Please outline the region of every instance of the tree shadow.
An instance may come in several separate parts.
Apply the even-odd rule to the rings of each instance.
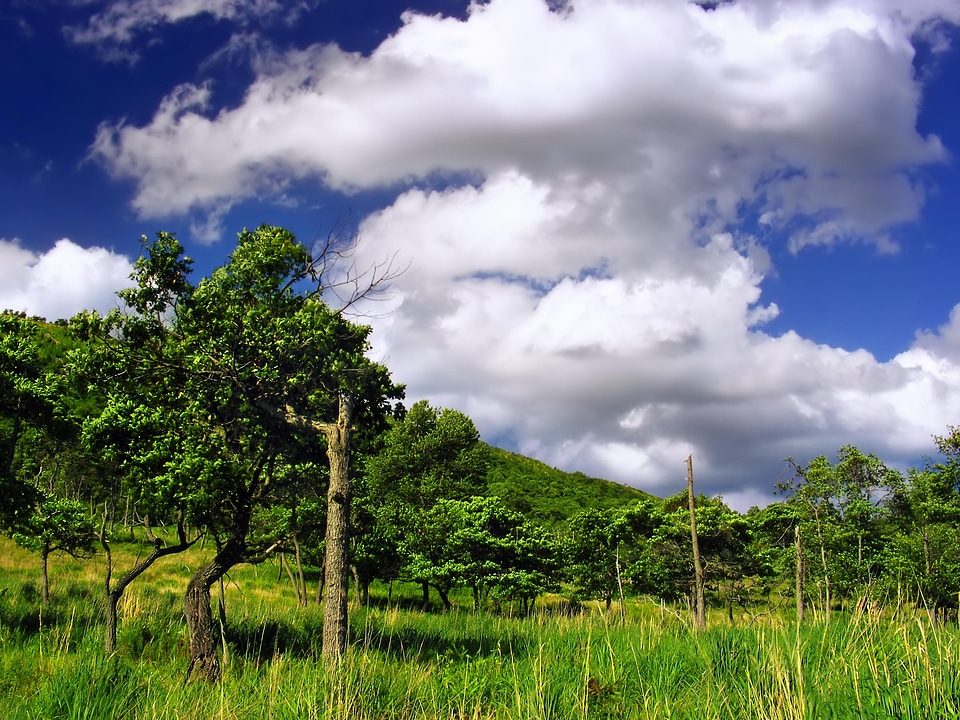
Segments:
[[[371,627],[367,626],[353,638],[353,642],[367,652],[376,652],[406,662],[424,662],[439,661],[462,662],[499,655],[525,656],[529,653],[530,640],[521,634],[509,632],[494,636],[486,635],[461,635],[454,638],[447,634],[414,627],[394,628]]]
[[[362,626],[352,622],[350,636],[350,644],[367,652],[381,654],[405,662],[462,662],[501,654],[524,657],[529,651],[529,639],[517,633],[506,633],[494,636],[478,634],[452,637],[446,633],[413,627],[383,628],[362,620]],[[272,662],[275,657],[284,656],[320,661],[322,654],[322,623],[317,620],[306,619],[296,625],[280,621],[227,623],[226,639],[235,654],[256,665]]]

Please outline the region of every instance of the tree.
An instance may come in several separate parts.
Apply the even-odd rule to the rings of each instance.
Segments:
[[[414,538],[420,531],[423,515],[442,500],[461,500],[484,493],[490,456],[488,447],[481,442],[476,427],[468,416],[454,409],[433,409],[427,401],[419,401],[412,406],[401,419],[395,420],[381,439],[382,448],[365,460],[366,486],[373,504],[377,506],[376,518],[381,538],[394,538],[397,543],[412,546]],[[407,573],[422,583],[425,607],[428,603],[430,582],[413,569],[421,564],[407,564]]]
[[[473,606],[475,611],[495,592],[499,599],[519,599],[525,611],[539,594],[553,585],[557,565],[555,550],[543,537],[542,531],[527,524],[519,513],[510,510],[497,498],[477,496],[466,500],[441,499],[421,515],[417,528],[403,544],[408,560],[409,573],[437,589],[445,610],[451,609],[450,592],[457,587],[469,587],[473,595]]]
[[[697,529],[693,483],[692,456],[688,456],[687,462],[689,521],[691,534],[694,575],[694,614],[696,629],[706,629],[706,607],[704,575],[701,560],[699,539]]]
[[[621,555],[621,546],[630,539],[630,527],[623,512],[611,509],[605,510],[594,509],[584,511],[572,517],[569,522],[565,553],[569,577],[576,586],[578,597],[591,599],[598,598],[603,600],[609,612],[613,598],[622,588],[624,559]]]
[[[800,520],[801,546],[815,548],[820,572],[823,612],[829,621],[834,597],[850,596],[857,590],[865,590],[879,570],[881,520],[884,510],[879,500],[900,478],[873,454],[865,454],[853,446],[843,446],[838,453],[838,462],[834,466],[826,456],[817,456],[803,468],[788,457],[796,472],[794,481],[778,484],[778,490],[792,494],[788,501],[797,507]]]
[[[20,546],[39,553],[41,561],[42,602],[47,605],[50,600],[48,563],[50,554],[58,551],[82,558],[92,553],[93,527],[82,504],[67,497],[68,467],[76,458],[75,443],[79,420],[71,405],[76,401],[64,370],[65,349],[60,345],[64,331],[38,318],[28,318],[22,314],[5,311],[0,314],[0,443],[3,447],[0,463],[0,490],[4,497],[0,518],[3,527]]]
[[[14,541],[20,546],[40,554],[41,562],[41,575],[42,601],[45,606],[50,603],[50,589],[48,569],[48,559],[53,552],[62,552],[77,558],[89,557],[93,552],[94,533],[92,524],[82,503],[72,500],[53,497],[43,497],[35,505],[30,515],[18,523],[12,534]]]
[[[137,286],[122,294],[130,312],[114,312],[98,325],[100,341],[122,359],[141,387],[169,384],[174,388],[163,405],[172,429],[168,464],[178,469],[162,477],[176,485],[187,518],[214,536],[216,555],[195,571],[188,584],[184,608],[190,635],[190,672],[215,682],[221,674],[210,604],[210,587],[237,563],[259,561],[282,544],[278,541],[264,548],[249,537],[254,511],[278,501],[287,476],[283,468],[308,445],[329,465],[323,653],[328,662],[338,662],[346,646],[348,522],[352,491],[348,462],[353,424],[377,424],[390,412],[389,399],[400,397],[401,389],[391,383],[386,368],[367,359],[369,328],[351,323],[323,302],[322,294],[334,287],[333,263],[339,252],[330,242],[316,258],[285,229],[265,226],[239,234],[237,247],[225,264],[193,287],[186,281],[191,266],[176,238],[161,232],[136,264],[133,276]],[[387,276],[381,272],[365,289],[370,291]]]
[[[914,469],[894,487],[887,504],[898,531],[887,543],[884,554],[885,582],[899,590],[903,583],[907,584],[917,601],[925,605],[932,623],[938,624],[940,608],[955,605],[960,587],[960,444],[960,430],[951,426],[947,435],[934,438],[945,461],[938,463],[928,462],[924,468]]]
[[[0,510],[0,524],[9,532],[19,523],[26,522],[39,500],[35,484],[24,477],[21,471],[23,458],[18,453],[30,431],[56,435],[70,432],[66,409],[60,401],[64,384],[63,377],[51,369],[41,349],[41,321],[27,318],[24,314],[7,310],[0,313],[0,491],[5,499]]]
[[[184,474],[186,466],[170,459],[184,457],[182,437],[174,416],[161,403],[171,389],[167,384],[119,392],[116,386],[99,415],[91,416],[84,421],[81,443],[89,457],[94,458],[102,477],[114,479],[144,514],[142,522],[152,545],[151,551],[113,581],[115,568],[107,528],[109,505],[105,503],[103,517],[97,537],[106,557],[104,584],[104,608],[105,612],[104,649],[108,656],[116,650],[119,602],[128,586],[160,559],[188,550],[197,540],[188,541],[185,526],[185,506],[180,500],[179,491],[191,482]],[[100,372],[121,370],[112,357],[94,352],[75,357],[77,372],[90,375],[93,362]],[[167,545],[152,533],[151,519],[176,517],[177,545]],[[149,404],[132,399],[133,395],[158,391],[162,393]]]

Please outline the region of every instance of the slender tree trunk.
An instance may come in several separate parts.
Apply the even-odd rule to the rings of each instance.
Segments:
[[[321,605],[325,587],[325,569],[321,568],[318,581],[316,594],[315,599],[316,605]]]
[[[125,503],[125,507],[123,520],[125,531],[126,529],[131,543],[134,539],[133,525],[131,511],[131,496],[127,493]]]
[[[145,528],[145,532],[147,540],[152,543],[156,541],[156,538],[152,530],[152,523],[149,515],[145,515],[143,523]]]
[[[305,608],[308,603],[306,579],[304,574],[300,546],[295,533],[292,539],[294,545],[297,574],[300,585],[300,592],[298,592],[298,598],[300,598],[300,605]]]
[[[349,630],[348,604],[349,570],[348,566],[349,544],[349,521],[352,496],[352,484],[349,472],[349,453],[353,405],[353,398],[343,393],[340,398],[338,423],[325,428],[327,439],[327,451],[330,468],[327,510],[326,551],[325,556],[326,589],[324,601],[322,653],[325,663],[329,666],[338,664],[346,650]]]
[[[296,596],[298,606],[305,606],[305,598],[302,597],[301,588],[298,581],[295,577],[288,561],[286,558],[286,553],[280,553],[280,564],[281,568],[285,569],[290,580]]]
[[[798,623],[803,622],[805,618],[805,610],[803,586],[803,577],[804,569],[803,564],[802,543],[799,523],[795,527],[795,550],[796,558],[795,581],[796,603],[796,613]]]
[[[620,548],[618,544],[616,555],[616,562],[615,560],[617,583],[620,607],[621,625],[626,623],[625,599],[622,578],[620,559]]]
[[[45,606],[49,605],[50,601],[50,593],[48,569],[48,560],[50,552],[49,547],[45,546],[41,552],[41,582],[42,604]]]
[[[211,588],[222,576],[243,559],[243,541],[230,540],[210,562],[200,567],[195,571],[188,584],[184,604],[184,610],[189,632],[190,662],[187,673],[187,679],[194,677],[212,682],[218,682],[223,674],[218,655],[218,646],[211,608]]]
[[[113,566],[111,549],[106,539],[104,519],[98,538],[104,550],[106,558],[106,570],[104,586],[104,602],[106,621],[104,645],[105,652],[108,656],[116,650],[118,619],[117,610],[119,602],[126,588],[155,562],[162,557],[182,552],[190,548],[196,541],[188,542],[182,520],[178,520],[177,531],[179,541],[177,546],[162,547],[162,540],[154,539],[154,550],[119,579],[115,586],[111,587]]]
[[[830,623],[832,612],[832,602],[828,562],[826,553],[825,544],[818,508],[814,507],[814,512],[820,548],[821,562],[823,577],[823,587],[825,616],[826,622]]]
[[[428,582],[424,581],[421,583],[422,597],[422,609],[425,613],[429,609],[430,605],[430,586]]]
[[[927,579],[932,575],[932,556],[929,535],[924,531],[922,535],[925,566],[925,572]],[[938,607],[935,599],[929,598],[924,598],[927,608],[928,617],[932,626],[937,626],[939,622],[939,618]]]
[[[104,651],[107,656],[111,655],[116,651],[118,622],[118,606],[120,595],[113,593],[108,593],[105,598],[105,613],[106,623],[104,641]]]
[[[699,629],[706,629],[706,621],[704,575],[701,560],[695,514],[695,498],[693,484],[692,455],[687,457],[688,497],[695,577],[694,584],[695,593],[694,598],[695,626]]]

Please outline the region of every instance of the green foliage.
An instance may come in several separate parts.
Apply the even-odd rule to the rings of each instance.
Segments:
[[[135,287],[121,293],[128,309],[102,318],[89,313],[74,319],[75,331],[96,341],[86,362],[85,371],[110,390],[105,412],[86,424],[85,439],[88,449],[100,448],[100,458],[120,473],[141,508],[158,516],[182,512],[189,522],[243,545],[254,510],[282,500],[297,483],[308,483],[314,495],[322,492],[326,463],[323,438],[314,425],[335,420],[341,393],[356,396],[356,423],[377,426],[400,390],[391,384],[386,369],[365,358],[369,328],[352,324],[321,300],[322,282],[311,254],[285,229],[265,226],[239,234],[237,246],[226,263],[194,286],[187,281],[192,263],[174,236],[160,232],[134,267]]]
[[[624,506],[650,496],[645,492],[617,483],[589,477],[581,473],[569,473],[555,469],[537,460],[496,448],[490,448],[490,465],[487,477],[488,493],[501,499],[510,508],[545,527],[555,527],[585,509],[609,509]]]
[[[427,401],[419,401],[410,408],[401,420],[395,421],[381,439],[382,450],[366,459],[365,470],[371,494],[384,501],[410,508],[430,508],[441,499],[461,499],[482,494],[485,488],[490,451],[481,441],[471,418],[456,410],[432,408]]]
[[[456,584],[459,571],[451,567],[448,572],[439,570],[440,562],[436,543],[427,538],[432,533],[442,534],[453,530],[457,518],[446,514],[452,506],[446,505],[431,514],[433,508],[443,501],[464,499],[484,493],[490,450],[481,441],[472,420],[458,410],[433,408],[425,401],[418,401],[401,418],[394,420],[379,441],[380,451],[365,458],[358,506],[360,511],[355,519],[357,569],[365,571],[367,580],[377,577],[388,580],[405,573],[434,583],[444,596]],[[419,548],[416,558],[410,554],[413,548]]]
[[[807,565],[816,568],[817,584],[824,608],[829,613],[833,598],[852,596],[868,587],[881,572],[882,551],[887,530],[887,506],[880,501],[902,482],[899,474],[889,468],[873,454],[866,455],[854,446],[845,446],[838,452],[838,461],[834,466],[826,456],[817,456],[804,467],[794,464],[796,476],[793,482],[778,485],[778,489],[791,494],[788,501],[794,508],[800,528]]]
[[[12,535],[12,539],[21,547],[45,555],[55,552],[64,552],[77,558],[92,554],[95,537],[93,524],[87,513],[86,507],[81,502],[55,497],[45,497],[35,507],[33,513],[17,526]]]
[[[30,319],[20,313],[5,311],[0,313],[0,491],[5,499],[0,508],[0,526],[8,531],[18,523],[23,522],[37,501],[36,494],[37,473],[40,465],[37,453],[26,452],[24,445],[30,444],[33,449],[48,454],[47,444],[70,436],[73,426],[67,405],[63,399],[66,395],[67,382],[49,348],[56,341],[47,330],[49,326],[40,319]]]
[[[408,558],[406,568],[411,579],[428,583],[438,589],[445,606],[449,609],[449,592],[456,587],[467,587],[472,590],[475,610],[493,592],[499,600],[520,600],[526,606],[538,596],[555,586],[558,567],[558,548],[538,529],[524,522],[522,516],[506,508],[497,498],[475,497],[468,500],[440,500],[421,515],[416,529],[403,544],[404,555]]]

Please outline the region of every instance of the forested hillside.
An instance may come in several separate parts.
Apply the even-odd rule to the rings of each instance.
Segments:
[[[552,467],[541,461],[491,446],[487,485],[489,494],[499,498],[511,509],[540,524],[550,527],[569,519],[579,512],[590,509],[609,509],[623,506],[651,496],[645,492],[607,480],[589,477],[581,473],[568,473]]]

